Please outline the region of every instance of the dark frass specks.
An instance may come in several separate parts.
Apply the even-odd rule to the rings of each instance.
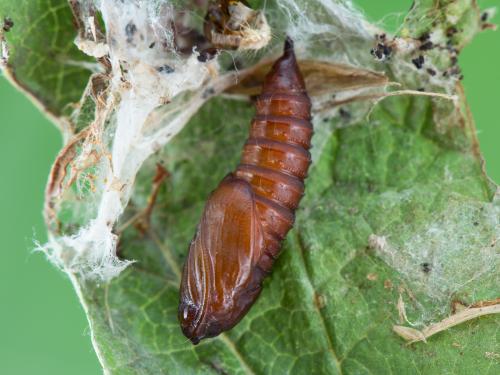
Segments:
[[[7,17],[5,17],[3,22],[3,26],[2,28],[4,32],[9,32],[12,28],[14,25],[14,23],[11,18]]]
[[[446,36],[449,38],[453,37],[457,32],[458,34],[458,29],[454,26],[452,26],[448,28],[446,32]]]
[[[134,36],[137,31],[137,28],[135,24],[131,21],[125,26],[125,34],[127,38],[127,42],[130,43],[133,41]]]
[[[420,55],[416,58],[412,59],[412,63],[414,64],[417,69],[421,69],[424,63],[425,63],[425,59],[423,55]]]
[[[387,41],[387,39],[386,34],[377,35],[379,34],[375,35],[376,40],[378,41],[375,48],[371,49],[370,53],[376,58],[379,60],[385,60],[390,59],[390,57],[392,53],[392,48]]]
[[[436,47],[432,41],[426,41],[426,42],[422,44],[419,48],[422,51],[426,51],[431,50]]]
[[[445,34],[447,38],[445,45],[433,43],[431,40],[430,34],[427,32],[422,34],[418,39],[421,43],[418,50],[422,56],[437,48],[441,53],[447,53],[447,57],[449,58],[449,65],[438,72],[434,67],[430,67],[425,70],[428,75],[432,77],[439,75],[446,78],[462,80],[464,78],[458,65],[458,56],[460,52],[456,45],[455,35],[463,31],[455,26],[453,25],[447,28]]]
[[[421,270],[426,274],[430,273],[432,269],[432,264],[428,262],[424,262],[419,266],[421,266]]]
[[[169,74],[174,72],[175,70],[174,68],[168,65],[163,65],[161,66],[156,68],[157,71],[161,73]]]
[[[209,61],[213,59],[217,56],[218,50],[214,48],[207,48],[203,50],[202,50],[198,56],[197,59],[199,62],[205,62]]]
[[[351,113],[345,109],[344,108],[340,108],[339,110],[339,114],[342,120],[347,121],[349,121],[351,118]]]
[[[424,34],[423,32],[419,38],[418,38],[420,42],[424,43],[430,40],[430,33],[428,32],[424,32]]]

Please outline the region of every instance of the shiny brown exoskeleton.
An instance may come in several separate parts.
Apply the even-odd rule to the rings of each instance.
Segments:
[[[226,176],[214,192],[210,195],[194,238],[191,243],[187,260],[184,267],[180,291],[179,319],[183,333],[196,345],[203,338],[216,336],[222,332],[230,329],[239,322],[260,294],[262,281],[269,272],[281,249],[281,242],[294,224],[294,213],[304,193],[304,181],[311,161],[309,150],[313,131],[310,119],[311,103],[295,58],[292,40],[286,39],[284,55],[275,62],[263,85],[262,93],[256,102],[257,113],[252,122],[249,138],[244,146],[241,161],[235,172]]]

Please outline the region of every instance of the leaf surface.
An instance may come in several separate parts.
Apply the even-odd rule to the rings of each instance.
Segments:
[[[222,178],[237,165],[254,111],[251,102],[217,97],[207,102],[178,136],[143,165],[135,182],[134,192],[116,232],[121,232],[117,249],[120,258],[136,261],[109,283],[71,276],[87,313],[97,354],[106,372],[114,374],[447,374],[498,374],[500,370],[500,316],[491,315],[467,321],[428,338],[426,343],[408,344],[392,330],[395,324],[421,330],[468,306],[499,298],[500,247],[498,243],[500,210],[497,188],[485,175],[471,117],[460,84],[453,79],[431,79],[426,72],[417,72],[408,55],[374,62],[364,39],[351,35],[348,27],[344,30],[353,42],[343,44],[347,56],[366,62],[366,68],[381,72],[413,94],[327,102],[314,119],[313,161],[294,229],[289,233],[272,275],[266,281],[260,298],[240,324],[227,333],[194,347],[181,333],[177,317],[181,269],[206,199]],[[17,2],[0,0],[0,15],[9,15],[16,25],[5,36],[11,53],[7,68],[16,81],[56,116],[67,114],[68,105],[80,99],[90,73],[73,61],[87,61],[73,45],[75,34],[65,0]],[[399,36],[413,43],[430,27],[437,27],[445,35],[453,20],[465,31],[451,37],[451,45],[461,49],[479,29],[479,12],[473,0],[443,1],[419,0],[406,19]],[[68,232],[75,234],[94,207],[74,191],[58,214]],[[87,89],[79,111],[73,113],[75,133],[85,130],[94,119],[95,104]],[[157,162],[170,174],[157,193],[150,222],[136,220],[151,200]],[[437,48],[425,54],[441,76],[451,68],[450,55]],[[414,95],[420,87],[440,93],[441,97]],[[312,57],[325,55],[325,45],[319,44]],[[269,13],[277,16],[279,7],[270,4]],[[451,93],[457,98],[454,102],[442,96]],[[86,192],[92,192],[92,185],[81,184]],[[279,30],[280,18],[270,21]],[[310,11],[321,12],[319,2]],[[317,15],[325,23],[327,14]],[[323,64],[315,64],[315,75]]]
[[[108,285],[86,285],[85,296],[105,365],[114,373],[154,373],[160,369],[179,374],[202,369],[206,373],[311,373],[377,374],[394,373],[417,374],[495,374],[500,368],[498,362],[487,354],[498,350],[498,317],[490,316],[468,322],[433,337],[427,343],[408,346],[392,330],[393,324],[401,324],[397,304],[400,295],[405,303],[408,319],[417,325],[438,321],[451,313],[452,299],[466,303],[497,298],[499,256],[497,246],[499,207],[491,184],[485,176],[469,135],[463,133],[459,143],[436,134],[432,117],[433,99],[401,97],[388,99],[379,105],[368,121],[338,129],[339,119],[318,125],[335,129],[312,167],[294,231],[288,235],[284,250],[258,301],[240,324],[222,337],[193,346],[181,335],[176,316],[180,271],[206,198],[222,177],[236,165],[253,110],[250,104],[217,99],[210,101],[160,157],[171,176],[160,194],[151,228],[143,236],[130,227],[121,239],[121,256],[139,261]],[[148,191],[150,176],[146,167],[139,182],[142,191]],[[387,239],[384,246],[370,245],[372,235]]]
[[[71,113],[70,104],[79,101],[91,73],[85,65],[92,61],[75,47],[76,28],[73,23],[73,17],[67,0],[45,0],[23,1],[0,0],[0,24],[4,24],[5,18],[12,20],[13,25],[9,31],[4,33],[9,55],[6,72],[11,79],[26,92],[50,114],[55,118]]]

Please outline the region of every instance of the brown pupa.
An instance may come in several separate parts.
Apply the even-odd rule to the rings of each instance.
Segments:
[[[262,93],[256,103],[257,112],[252,122],[249,137],[244,147],[240,163],[236,170],[225,177],[209,198],[190,248],[187,260],[184,267],[180,291],[179,319],[183,333],[196,345],[203,338],[213,337],[235,326],[243,317],[259,296],[264,278],[270,273],[273,263],[280,253],[282,241],[294,224],[294,213],[304,193],[304,182],[311,160],[309,150],[313,130],[311,122],[311,103],[295,58],[292,39],[287,38],[283,56],[275,62],[263,85]]]

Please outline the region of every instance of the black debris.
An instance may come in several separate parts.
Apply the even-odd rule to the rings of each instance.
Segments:
[[[137,28],[135,24],[131,21],[126,25],[125,29],[125,33],[127,37],[127,41],[128,43],[132,42],[134,35],[137,31]]]
[[[430,34],[427,32],[423,33],[418,39],[422,42],[425,42],[430,39]]]
[[[481,20],[482,22],[486,22],[488,20],[489,16],[488,12],[483,12],[481,16]]]
[[[457,75],[457,76],[461,74],[461,68],[459,66],[455,66],[450,69],[450,74],[453,75]]]
[[[428,68],[427,71],[429,75],[434,76],[436,75],[436,71],[434,69]]]
[[[446,36],[450,38],[457,33],[458,33],[458,29],[454,26],[452,26],[448,28],[446,32]]]
[[[370,53],[378,59],[381,60],[383,57],[383,52],[378,46],[381,46],[381,44],[377,44],[379,45],[375,48],[371,49]]]
[[[14,23],[11,18],[7,17],[4,18],[3,27],[3,31],[8,32],[11,30],[14,25]]]
[[[416,58],[412,59],[412,63],[414,64],[417,69],[421,69],[425,61],[425,58],[421,55],[420,55]]]
[[[157,68],[157,71],[161,73],[165,73],[167,74],[172,73],[176,70],[175,69],[168,65],[164,65]]]
[[[422,51],[425,51],[430,50],[434,48],[434,45],[432,41],[427,41],[421,45],[419,49]]]
[[[197,58],[198,61],[202,62],[206,62],[213,59],[217,54],[217,49],[213,48],[209,48],[202,50]]]
[[[155,44],[155,42],[152,42],[149,46],[150,49],[154,48]]]
[[[389,57],[391,55],[392,51],[392,47],[385,45],[383,45],[383,54],[387,57]]]
[[[351,113],[346,110],[342,108],[339,109],[339,114],[342,119],[346,120],[350,120],[351,118]]]
[[[390,58],[390,54],[391,56],[393,50],[391,46],[382,43],[378,43],[376,47],[371,50],[370,53],[377,58],[377,59],[382,60],[385,58]]]
[[[422,272],[426,273],[430,273],[432,269],[432,265],[430,263],[426,262],[422,263],[421,262],[421,266]]]

